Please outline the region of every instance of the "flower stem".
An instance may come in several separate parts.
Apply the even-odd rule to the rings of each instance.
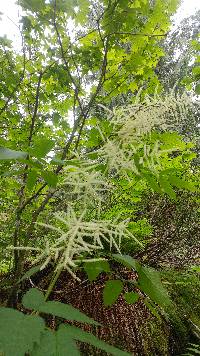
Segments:
[[[62,271],[62,268],[60,268],[56,271],[55,272],[49,285],[47,291],[45,295],[45,300],[46,302],[51,293],[60,275]]]

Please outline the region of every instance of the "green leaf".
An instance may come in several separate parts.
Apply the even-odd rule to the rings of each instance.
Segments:
[[[52,165],[65,165],[66,161],[59,159],[55,157],[53,158],[52,159],[50,163]]]
[[[23,306],[28,309],[33,309],[37,310],[38,307],[44,303],[45,303],[45,299],[43,293],[37,289],[35,288],[30,288],[23,297],[22,302]]]
[[[27,184],[27,188],[30,192],[32,190],[37,180],[37,178],[38,174],[37,174],[36,170],[32,170],[28,173]]]
[[[35,345],[31,354],[31,356],[46,356],[44,355],[52,356],[56,355],[56,349],[57,349],[55,332],[51,331],[47,329],[47,330],[44,331],[41,336],[40,343],[39,345]]]
[[[184,141],[182,136],[181,136],[176,132],[169,132],[169,131],[161,134],[160,138],[163,143],[160,147],[162,149],[160,150],[170,149],[174,150],[175,149],[183,151],[184,150],[186,146],[186,142]]]
[[[45,313],[60,317],[69,320],[86,323],[96,325],[100,325],[99,323],[88,317],[88,316],[81,312],[77,309],[70,305],[62,303],[55,301],[51,301],[45,302],[43,294],[38,290],[36,288],[32,288],[27,292],[23,298],[22,302],[25,307],[29,309],[33,309],[43,313]]]
[[[195,87],[195,93],[198,95],[200,95],[200,84],[197,84]]]
[[[127,255],[113,254],[112,253],[113,258],[117,261],[121,263],[125,266],[129,268],[132,268],[137,271],[138,270],[140,266],[139,262],[135,259],[134,260],[131,256]]]
[[[10,160],[23,159],[27,157],[27,153],[25,152],[12,150],[4,147],[0,147],[0,160]]]
[[[35,345],[35,346],[31,355],[32,356],[46,356],[44,355],[53,356],[57,355],[62,356],[67,356],[65,355],[74,356],[80,356],[80,353],[77,346],[75,341],[70,337],[68,335],[67,331],[64,329],[60,329],[56,332],[47,329],[42,335],[41,340],[39,345]]]
[[[144,303],[151,312],[153,316],[154,315],[156,318],[160,319],[160,317],[156,308],[155,305],[154,305],[146,298],[144,301]]]
[[[169,175],[168,178],[169,182],[174,186],[178,188],[183,189],[187,188],[187,182],[186,182],[178,177],[173,175]]]
[[[58,176],[53,172],[49,171],[45,171],[41,173],[41,174],[43,178],[49,186],[53,187],[54,188],[56,187],[58,180]]]
[[[7,356],[24,356],[25,353],[27,353],[33,349],[34,343],[39,343],[41,334],[44,330],[45,325],[43,319],[37,316],[28,316],[16,310],[7,308],[0,308],[0,353],[3,352]]]
[[[7,171],[0,174],[4,177],[11,177],[15,175],[20,175],[24,173],[25,172],[24,169],[18,169],[20,170],[15,170]]]
[[[143,175],[146,179],[151,189],[156,192],[161,193],[161,189],[157,181],[156,177],[151,174],[143,173]]]
[[[44,157],[51,151],[55,144],[53,140],[42,137],[43,138],[38,138],[35,142],[33,148],[32,147],[29,151],[31,155],[38,158],[42,158]]]
[[[167,291],[162,284],[159,272],[152,268],[143,266],[137,261],[130,256],[115,254],[117,255],[113,255],[113,257],[127,267],[132,268],[136,270],[138,274],[138,281],[140,289],[149,296],[150,299],[155,302],[162,307],[170,306],[171,305],[171,301],[168,295]]]
[[[88,317],[88,316],[81,312],[77,309],[70,305],[61,303],[56,301],[49,301],[37,307],[37,310],[41,312],[54,315],[69,320],[85,323],[96,325],[100,325],[99,323]]]
[[[57,349],[59,354],[59,356],[66,356],[67,353],[70,356],[77,356],[81,355],[81,354],[75,341],[64,327],[60,327],[56,334],[57,345]]]
[[[20,0],[20,5],[24,8],[32,11],[36,11],[35,12],[40,10],[44,8],[45,6],[45,1],[43,0],[33,0],[35,1],[29,0]]]
[[[105,306],[110,306],[116,302],[119,296],[123,289],[123,285],[122,281],[118,280],[108,280],[105,285],[103,292],[103,301]]]
[[[166,193],[171,199],[176,200],[177,198],[176,199],[176,194],[169,182],[168,179],[169,178],[163,175],[160,175],[159,180],[160,185],[164,193]]]
[[[200,350],[199,350],[196,348],[187,348],[187,352],[188,351],[194,352],[193,353],[191,356],[198,355],[200,355]],[[197,344],[196,347],[198,346]]]
[[[162,284],[161,281],[159,272],[154,269],[153,268],[140,266],[139,270],[137,271],[139,276],[138,280],[139,284],[139,286],[143,292],[147,294],[151,300],[158,304],[160,306],[164,308],[169,306],[172,304],[167,292],[167,291]]]
[[[87,343],[101,349],[102,350],[115,356],[130,356],[130,354],[124,351],[118,349],[110,345],[109,345],[103,341],[99,340],[97,337],[90,333],[88,333],[82,330],[70,325],[62,325],[61,324],[60,329],[65,329],[67,332],[68,337],[70,337],[75,340]]]
[[[185,189],[191,191],[196,191],[195,185],[192,183],[194,182],[186,181],[178,177],[173,175],[169,175],[169,177],[168,178],[170,183],[174,186],[180,189]]]
[[[110,272],[110,267],[108,262],[101,260],[103,261],[89,262],[84,263],[84,269],[88,276],[89,281],[93,281],[96,280],[97,276],[102,272]]]
[[[19,283],[28,278],[29,278],[40,270],[41,265],[37,266],[34,266],[28,270],[18,282]]]
[[[124,297],[127,303],[129,304],[133,304],[133,303],[137,302],[140,296],[139,297],[138,293],[132,292],[128,292],[124,294]]]

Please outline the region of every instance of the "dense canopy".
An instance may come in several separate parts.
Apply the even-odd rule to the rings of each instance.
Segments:
[[[23,14],[19,24],[22,46],[16,51],[8,37],[0,37],[0,176],[0,241],[0,354],[4,356],[47,355],[176,355],[187,351],[187,355],[198,355],[200,338],[199,259],[199,78],[199,12],[182,23],[174,32],[170,32],[172,16],[180,4],[175,0],[18,0]],[[79,303],[75,295],[79,289]]]

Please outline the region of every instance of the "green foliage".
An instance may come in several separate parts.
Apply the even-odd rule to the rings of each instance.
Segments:
[[[124,297],[126,301],[128,304],[132,304],[138,301],[139,297],[139,295],[137,293],[133,292],[128,292],[124,294]]]
[[[39,266],[34,266],[29,269],[22,277],[18,282],[19,283],[29,278],[39,271],[40,271],[40,269],[41,265],[37,265]]]
[[[155,270],[151,268],[143,267],[143,266],[138,270],[139,278],[139,285],[142,291],[146,293],[150,298],[153,301],[162,307],[167,307],[171,305],[171,301],[168,295],[166,290],[163,286],[160,279],[160,273]]]
[[[172,302],[171,301],[168,295],[167,291],[162,284],[159,272],[152,268],[143,266],[136,260],[131,257],[132,256],[122,255],[113,255],[113,256],[117,261],[121,263],[127,267],[132,268],[138,273],[138,285],[141,290],[154,302],[158,304],[160,307],[165,308],[170,306]]]
[[[89,281],[93,281],[97,279],[97,278],[101,272],[110,272],[110,267],[109,262],[101,260],[103,261],[90,262],[86,262],[84,265],[84,269],[87,274]]]
[[[38,290],[34,288],[31,288],[26,294],[23,298],[23,304],[26,308],[31,309],[33,309],[40,312],[54,315],[68,320],[72,320],[80,322],[82,322],[90,324],[99,325],[99,324],[82,313],[70,305],[66,305],[59,302],[55,302],[50,301],[46,302],[45,301],[43,294]]]
[[[184,86],[186,86],[187,90],[196,91],[196,94],[198,94],[199,77],[198,78],[199,66],[199,35],[200,31],[199,20],[200,14],[199,10],[192,15],[182,20],[179,25],[175,28],[173,32],[169,34],[167,38],[163,44],[163,48],[165,52],[165,56],[161,60],[156,70],[158,74],[159,78],[164,85],[167,90],[177,85],[178,85],[180,90],[183,90]],[[187,126],[194,127],[191,129],[195,130],[195,126],[188,122],[187,121]]]
[[[44,322],[42,318],[37,316],[29,316],[22,313],[16,310],[0,307],[0,351],[4,353],[6,356],[17,355],[23,355],[27,352],[29,352],[33,349],[34,343],[39,343],[41,334],[44,329]]]
[[[130,355],[130,354],[124,351],[119,350],[114,347],[109,345],[102,341],[96,338],[94,335],[84,332],[77,328],[73,326],[66,325],[61,328],[66,329],[66,332],[67,330],[69,336],[78,341],[88,343],[115,356],[126,356]]]
[[[42,334],[41,340],[39,345],[35,345],[31,354],[31,356],[39,356],[48,355],[52,356],[57,355],[57,354],[61,356],[68,355],[79,356],[80,354],[78,347],[75,341],[71,338],[70,337],[67,331],[68,330],[63,329],[60,327],[56,333],[49,330],[49,329],[45,330]]]
[[[35,157],[40,158],[41,158],[45,157],[54,146],[55,145],[54,141],[43,137],[39,138],[38,137],[34,140],[34,144],[33,146],[29,151],[30,154]]]
[[[69,337],[68,333],[60,327],[56,333],[47,329],[42,333],[41,340],[39,345],[35,345],[31,354],[33,356],[41,356],[46,355],[53,356],[57,354],[61,356],[68,355],[78,356],[81,354],[80,353],[77,346],[75,341]]]
[[[3,160],[13,160],[26,158],[27,154],[24,152],[16,151],[8,149],[9,148],[0,147],[0,159]]]
[[[108,280],[105,285],[103,292],[103,299],[105,306],[110,306],[115,303],[121,293],[123,289],[123,283],[119,280]]]
[[[60,325],[57,331],[52,331],[46,327],[44,321],[41,317],[37,316],[26,315],[21,312],[8,308],[0,308],[0,352],[8,356],[23,356],[27,353],[34,355],[53,355],[57,354],[62,355],[81,355],[75,341],[79,341],[90,344],[113,355],[120,356],[130,355],[129,354],[109,345],[95,337],[95,336],[73,326],[64,324]],[[36,289],[30,289],[23,298],[23,305],[27,308],[33,309],[45,313],[49,313],[55,316],[58,316],[64,319],[99,325],[98,323],[92,320],[82,313],[69,305],[67,305],[57,302],[45,302],[43,294]]]
[[[16,54],[7,38],[0,38],[0,89],[1,93],[0,106],[1,125],[0,130],[0,192],[0,217],[2,221],[0,252],[3,266],[14,267],[13,287],[9,299],[10,304],[16,305],[18,284],[54,262],[54,274],[45,297],[36,289],[31,290],[22,298],[25,308],[34,310],[35,314],[42,313],[81,323],[99,324],[71,306],[47,300],[62,270],[67,270],[73,278],[79,280],[77,270],[83,267],[90,281],[95,281],[101,273],[109,273],[103,292],[103,300],[106,307],[115,303],[127,284],[134,289],[122,295],[130,305],[141,298],[156,316],[158,306],[165,309],[172,305],[158,272],[127,255],[143,250],[153,234],[153,227],[145,216],[140,217],[140,209],[144,196],[154,192],[177,203],[181,191],[186,190],[192,193],[198,193],[199,187],[193,165],[195,147],[190,141],[176,132],[182,132],[182,123],[191,118],[197,108],[192,99],[184,93],[180,95],[176,90],[162,92],[155,69],[160,59],[164,54],[160,42],[170,29],[170,18],[177,6],[177,0],[138,1],[76,0],[65,1],[21,0],[20,4],[23,10],[21,21],[23,42],[23,49]],[[55,332],[48,329],[39,316],[29,316],[13,310],[1,308],[0,350],[7,355],[22,355],[28,352],[33,355],[58,354],[80,355],[75,341],[88,343],[114,355],[128,354],[98,340],[95,336],[70,325],[61,325]],[[118,252],[114,259],[137,272],[138,282],[116,279],[106,258],[111,256],[112,249]],[[199,73],[197,56],[192,71],[197,93]],[[22,278],[21,273],[27,258],[36,263]],[[192,42],[195,54],[199,48],[198,39]],[[10,328],[12,337],[6,345],[6,337]],[[141,290],[137,294],[134,290],[135,286]]]
[[[197,272],[190,269],[188,270],[181,270],[177,271],[173,269],[162,271],[162,277],[165,281],[165,284],[171,296],[175,302],[177,306],[177,312],[183,320],[183,321],[187,322],[190,320],[199,327],[200,325],[200,317],[199,319],[200,311],[200,304],[199,285],[199,281],[198,270]]]

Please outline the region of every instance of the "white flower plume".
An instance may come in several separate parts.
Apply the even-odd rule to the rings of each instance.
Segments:
[[[184,120],[189,111],[194,105],[190,97],[186,93],[180,94],[175,94],[173,90],[169,94],[162,97],[157,94],[152,97],[146,96],[143,102],[138,103],[136,99],[136,104],[129,105],[125,107],[114,109],[110,118],[111,123],[113,124],[117,131],[118,137],[124,142],[132,142],[137,139],[142,135],[149,133],[156,128],[160,128],[164,130],[177,126],[183,120]]]
[[[99,171],[95,170],[96,166],[95,164],[89,166],[89,161],[87,166],[84,161],[84,165],[80,159],[80,166],[72,167],[70,170],[66,168],[65,173],[66,177],[63,183],[70,186],[70,194],[76,194],[77,198],[91,203],[95,199],[101,201],[102,199],[101,193],[106,190],[110,188],[104,177]]]
[[[57,265],[56,269],[66,269],[74,278],[78,279],[73,270],[75,268],[79,266],[80,262],[101,260],[101,258],[91,257],[97,251],[104,250],[104,242],[108,242],[110,249],[115,248],[120,254],[120,247],[122,238],[132,238],[138,245],[143,246],[141,242],[136,239],[127,229],[128,221],[122,221],[118,223],[116,219],[114,222],[102,220],[96,221],[84,221],[84,217],[87,211],[84,211],[80,217],[77,217],[75,211],[69,206],[67,213],[63,216],[60,214],[55,214],[56,219],[65,225],[65,229],[61,229],[54,226],[42,223],[38,224],[55,231],[60,235],[54,242],[50,242],[49,239],[45,242],[44,248],[20,247],[16,249],[32,250],[39,253],[38,257],[35,259],[34,263],[43,262],[41,270],[45,268],[49,262],[53,259],[56,261]],[[85,260],[85,255],[90,256],[88,257]]]

